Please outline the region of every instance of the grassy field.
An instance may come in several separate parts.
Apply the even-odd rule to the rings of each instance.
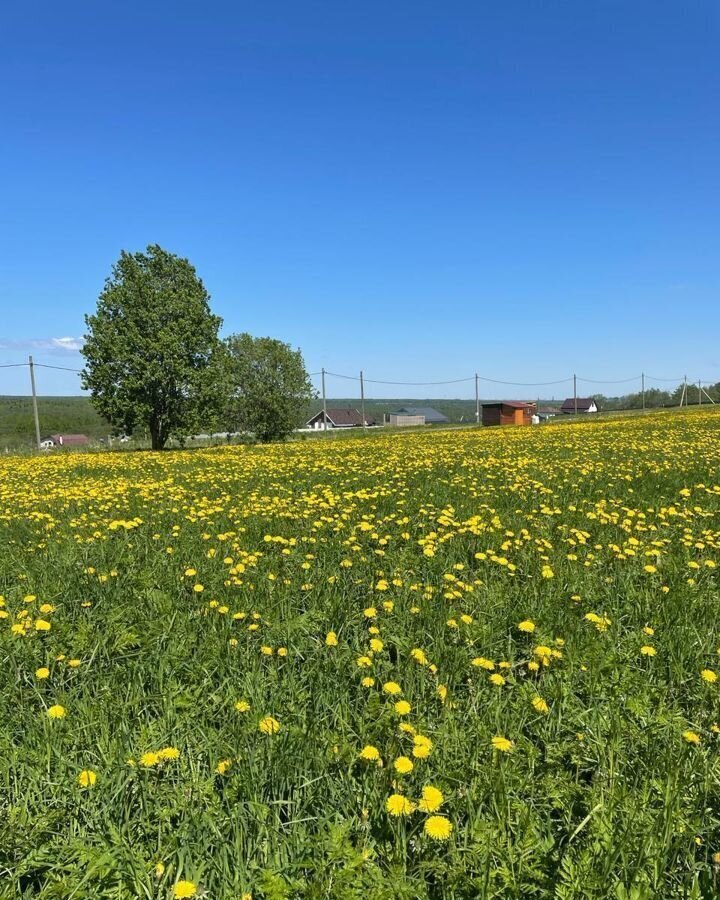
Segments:
[[[438,431],[180,452],[7,457],[0,460],[0,634],[0,898],[378,898],[715,898],[720,890],[720,636],[718,564],[720,557],[720,415],[709,410],[535,428]]]

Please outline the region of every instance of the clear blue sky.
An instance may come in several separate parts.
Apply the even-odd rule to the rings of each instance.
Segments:
[[[549,381],[569,374],[620,379],[640,373],[720,380],[719,316],[720,264],[720,6],[708,2],[411,2],[125,2],[121,4],[8,0],[0,12],[0,307],[0,364],[22,360],[29,351],[46,363],[80,367],[76,340],[118,253],[155,242],[193,261],[229,331],[276,336],[302,348],[309,368],[395,380],[430,381],[479,374],[519,382]],[[469,384],[426,389],[372,388],[374,396],[453,396],[473,394]],[[43,369],[41,393],[76,391],[76,376]],[[27,393],[25,371],[0,368],[0,393]],[[483,395],[566,394],[565,386],[541,391],[483,386]],[[328,381],[329,394],[347,395],[350,383]]]

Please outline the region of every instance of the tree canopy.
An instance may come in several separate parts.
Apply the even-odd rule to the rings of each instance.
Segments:
[[[149,245],[144,253],[121,253],[99,297],[96,314],[86,316],[87,332],[83,349],[86,364],[82,374],[83,387],[90,390],[93,404],[117,430],[131,431],[140,427],[148,428],[153,449],[162,449],[171,436],[183,437],[196,428],[211,409],[215,396],[218,332],[222,320],[210,311],[209,295],[191,263],[155,245]]]
[[[226,394],[228,398],[224,419],[239,429],[251,432],[262,442],[282,439],[302,423],[307,404],[314,394],[301,352],[278,340],[267,337],[256,338],[245,333],[230,336],[225,343]]]

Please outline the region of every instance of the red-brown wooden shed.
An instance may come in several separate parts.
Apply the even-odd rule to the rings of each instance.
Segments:
[[[536,403],[520,401],[498,401],[482,404],[482,426],[512,425],[519,426],[532,424],[532,417],[536,410]]]

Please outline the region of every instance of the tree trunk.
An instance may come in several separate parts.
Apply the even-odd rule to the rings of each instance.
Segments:
[[[153,416],[150,420],[149,427],[151,439],[151,449],[158,451],[164,449],[167,438],[161,423],[159,419]]]

